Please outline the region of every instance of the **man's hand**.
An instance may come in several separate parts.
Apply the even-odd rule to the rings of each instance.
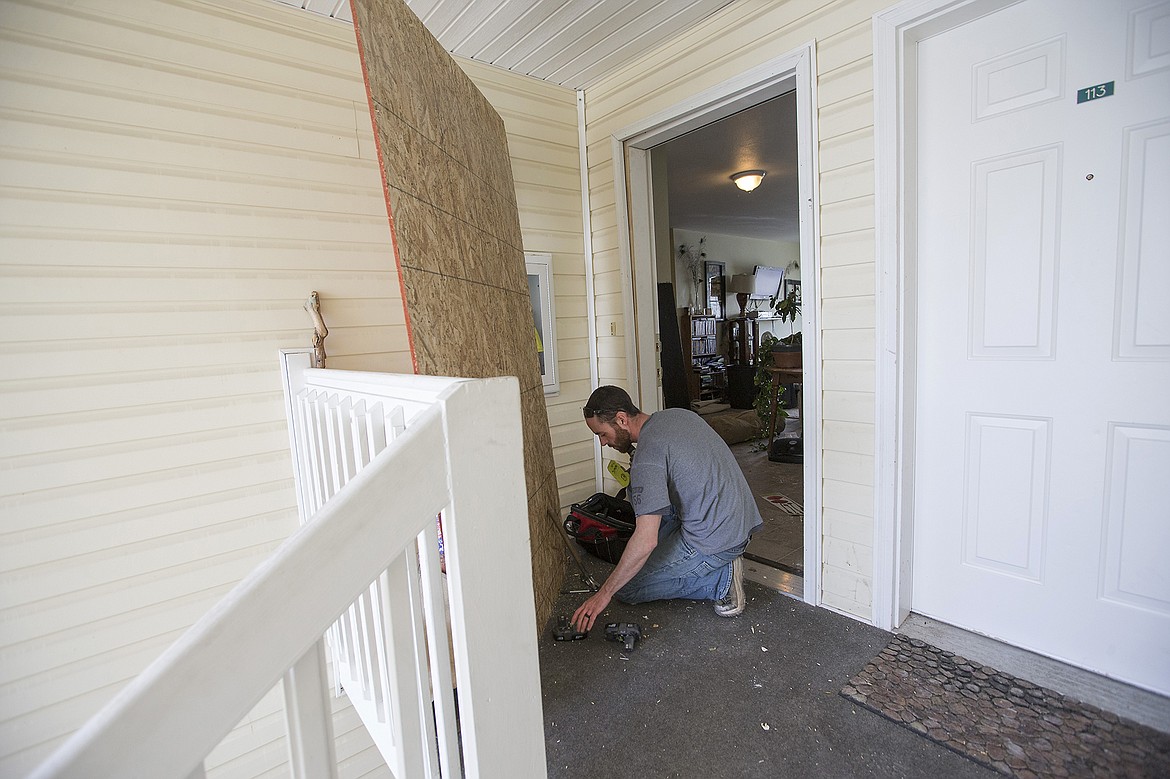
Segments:
[[[586,632],[592,628],[597,618],[608,606],[612,597],[603,589],[592,596],[573,613],[572,622],[577,631]]]
[[[618,563],[598,592],[592,596],[573,613],[572,622],[576,630],[584,632],[592,628],[596,620],[608,606],[614,594],[624,586],[642,567],[657,544],[658,531],[662,515],[643,515],[637,517],[635,529]]]

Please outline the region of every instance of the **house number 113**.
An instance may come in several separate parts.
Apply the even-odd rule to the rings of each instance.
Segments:
[[[1114,81],[1104,83],[1079,89],[1077,93],[1077,102],[1078,104],[1114,95]]]

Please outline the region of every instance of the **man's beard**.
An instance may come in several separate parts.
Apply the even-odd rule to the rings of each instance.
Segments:
[[[629,454],[633,447],[631,437],[628,431],[615,426],[614,443],[610,446],[623,454]]]

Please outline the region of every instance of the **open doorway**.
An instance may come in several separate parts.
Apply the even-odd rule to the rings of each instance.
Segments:
[[[769,531],[757,535],[748,551],[749,576],[815,604],[819,601],[820,517],[817,371],[801,376],[801,365],[819,365],[816,319],[816,216],[814,186],[815,154],[811,90],[811,46],[770,62],[615,135],[615,172],[619,182],[620,210],[629,213],[629,271],[634,292],[632,309],[636,335],[632,349],[643,408],[663,401],[669,378],[659,388],[659,321],[667,327],[678,321],[687,404],[714,405],[756,421],[756,381],[770,340],[796,336],[795,369],[775,378],[787,391],[767,391],[761,400],[766,418],[746,440],[729,441],[757,496]],[[764,181],[755,192],[737,190],[731,176],[746,170],[764,170]],[[796,295],[801,302],[799,319],[778,316],[777,304]],[[772,438],[799,442],[788,450],[788,462],[769,457]],[[767,409],[778,395],[780,408],[790,407],[788,420],[781,413],[773,429]],[[715,209],[715,199],[726,194],[738,199],[738,207]],[[673,282],[673,296],[660,298],[658,282]]]
[[[678,354],[670,354],[675,340],[664,337],[661,354],[664,365],[677,360],[682,370],[661,373],[665,405],[680,405],[680,399],[704,418],[732,449],[750,485],[765,523],[744,553],[749,572],[788,593],[803,594],[803,440],[799,396],[802,385],[801,277],[796,99],[795,89],[651,148],[656,235],[669,231],[669,244],[656,240],[659,285],[672,281],[673,307],[664,312],[666,295],[659,293],[661,327],[672,325],[665,317],[677,316],[680,335]],[[737,185],[735,175],[756,177]]]

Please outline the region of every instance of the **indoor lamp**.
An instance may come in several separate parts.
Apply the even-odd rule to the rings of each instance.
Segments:
[[[754,277],[750,274],[735,274],[730,279],[728,291],[735,293],[740,309],[740,318],[745,317],[745,309],[749,296],[754,290]]]

